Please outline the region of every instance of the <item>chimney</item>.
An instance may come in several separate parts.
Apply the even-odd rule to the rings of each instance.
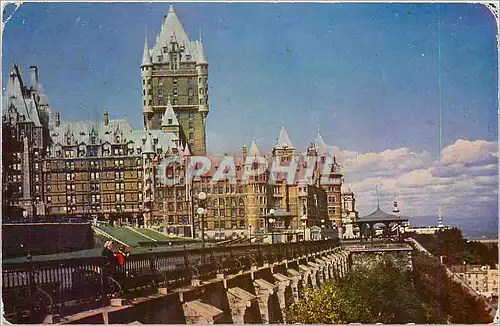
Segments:
[[[29,68],[30,70],[31,86],[33,89],[37,89],[38,83],[38,71],[37,66],[30,66]]]
[[[245,145],[243,145],[242,151],[243,161],[246,161],[247,155],[247,146]]]
[[[108,126],[109,122],[109,114],[107,110],[105,110],[104,115],[104,125],[107,126]]]

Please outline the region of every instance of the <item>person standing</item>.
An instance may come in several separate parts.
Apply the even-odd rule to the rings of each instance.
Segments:
[[[119,282],[122,282],[125,278],[126,276],[125,263],[130,253],[126,251],[126,246],[122,244],[119,248],[119,251],[116,252],[115,255],[117,261],[117,265],[116,269],[117,273],[117,278]]]
[[[101,255],[103,258],[103,289],[106,295],[108,293],[110,284],[109,277],[113,276],[116,269],[117,259],[112,251],[113,243],[112,241],[106,241],[103,249]]]

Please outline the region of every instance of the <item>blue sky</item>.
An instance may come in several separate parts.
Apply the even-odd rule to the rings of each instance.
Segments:
[[[498,77],[495,19],[484,6],[477,4],[398,4],[232,3],[175,3],[174,7],[190,38],[198,38],[201,27],[205,52],[210,64],[210,110],[207,133],[210,153],[235,152],[256,138],[261,150],[268,151],[276,140],[281,124],[285,124],[296,148],[305,149],[320,130],[324,139],[341,158],[347,180],[357,195],[361,213],[368,213],[373,207],[376,184],[381,186],[382,200],[389,207],[394,193],[399,193],[402,210],[414,215],[436,214],[438,204],[445,205],[445,213],[463,216],[498,216],[498,169],[490,164],[498,162]],[[25,3],[16,12],[6,26],[3,36],[3,84],[13,61],[18,63],[27,81],[29,65],[38,65],[40,79],[52,107],[59,109],[64,120],[101,119],[105,107],[113,117],[125,117],[137,128],[141,128],[141,99],[140,66],[146,29],[152,47],[170,3]],[[446,163],[446,175],[439,175],[439,74],[441,78],[443,122],[443,159]],[[438,44],[441,49],[440,70],[438,64]]]
[[[437,154],[439,141],[438,60],[438,15],[441,22],[441,66],[444,146],[451,144],[458,138],[497,140],[497,61],[494,19],[482,5],[382,4],[244,4],[176,3],[175,9],[191,38],[198,38],[200,28],[210,66],[211,108],[208,127],[213,151],[235,151],[254,137],[263,148],[269,148],[277,136],[281,122],[285,123],[297,147],[306,147],[319,128],[327,142],[343,148],[366,152],[404,146]],[[137,128],[141,127],[140,65],[146,27],[150,46],[154,43],[163,17],[168,11],[169,3],[138,4],[44,3],[29,3],[22,6],[8,23],[4,33],[3,64],[3,83],[13,60],[17,60],[25,76],[29,65],[38,64],[41,81],[53,107],[61,110],[63,118],[71,120],[100,118],[105,107],[114,116],[126,116]]]

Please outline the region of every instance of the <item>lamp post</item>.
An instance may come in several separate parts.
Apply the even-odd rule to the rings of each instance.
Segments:
[[[207,194],[204,192],[200,192],[198,195],[199,204],[198,202],[199,209],[198,207],[197,212],[198,216],[199,215],[201,222],[201,230],[202,244],[202,248],[205,248],[205,243],[204,224],[204,216],[206,212],[205,206],[206,202]]]
[[[249,241],[251,244],[251,236],[252,226],[250,225],[248,226],[249,234]]]
[[[274,223],[277,221],[274,219],[275,211],[274,209],[270,209],[269,213],[270,217],[269,216],[268,222],[270,226],[271,230],[271,243],[274,244]]]
[[[321,240],[324,240],[326,238],[324,233],[325,231],[325,220],[323,219],[321,219],[321,229],[322,227],[321,234]]]
[[[307,220],[307,216],[305,215],[304,214],[301,218],[303,229],[303,241],[306,241],[306,232]]]

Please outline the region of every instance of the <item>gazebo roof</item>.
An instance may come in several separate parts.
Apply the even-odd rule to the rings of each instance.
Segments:
[[[408,221],[408,217],[398,216],[393,214],[389,214],[383,211],[378,207],[374,212],[368,215],[362,217],[358,219],[355,223],[359,223],[380,222],[399,222]]]

